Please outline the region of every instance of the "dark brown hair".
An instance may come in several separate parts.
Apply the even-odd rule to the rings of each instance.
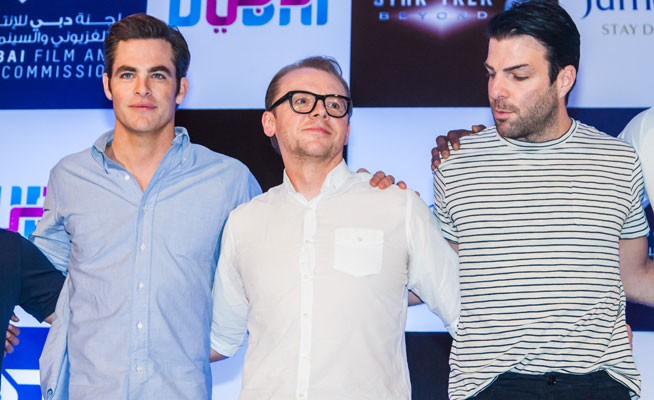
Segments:
[[[304,68],[311,68],[327,72],[333,76],[341,83],[345,90],[347,97],[351,97],[349,87],[342,75],[342,70],[339,64],[334,58],[326,56],[313,56],[301,60],[283,67],[275,75],[270,82],[267,89],[265,97],[265,109],[269,111],[272,105],[280,94],[277,93],[280,81],[284,76],[293,71]],[[276,136],[272,136],[270,139],[272,146],[278,154],[280,154],[279,145]],[[352,114],[352,105],[348,113],[348,121]]]
[[[104,55],[105,71],[111,80],[112,71],[118,45],[120,41],[125,41],[133,39],[162,39],[171,44],[177,85],[177,91],[179,91],[181,78],[186,76],[190,62],[190,54],[187,42],[177,28],[171,27],[162,21],[154,17],[144,14],[133,14],[115,23],[110,27],[109,32],[104,42]]]

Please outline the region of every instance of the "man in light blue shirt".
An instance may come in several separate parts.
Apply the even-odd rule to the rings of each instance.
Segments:
[[[188,83],[185,77],[190,58],[187,45],[181,34],[155,18],[144,15],[133,15],[113,25],[105,42],[105,72],[103,79],[105,94],[112,101],[115,114],[115,129],[102,135],[90,149],[65,157],[51,171],[43,217],[31,239],[67,277],[58,303],[54,321],[41,358],[41,379],[43,394],[48,399],[209,399],[211,391],[209,328],[211,320],[211,290],[219,253],[219,242],[225,220],[232,209],[262,191],[246,166],[238,161],[191,143],[185,128],[174,128],[174,112],[186,94]]]

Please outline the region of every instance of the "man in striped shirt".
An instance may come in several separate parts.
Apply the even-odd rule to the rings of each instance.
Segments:
[[[570,118],[566,109],[567,97],[575,82],[579,61],[580,34],[570,16],[556,3],[536,0],[520,4],[492,19],[489,24],[489,50],[485,66],[488,72],[488,95],[496,125],[476,135],[463,138],[461,148],[442,163],[435,173],[435,212],[442,223],[445,236],[460,255],[461,315],[451,354],[450,399],[637,399],[640,389],[640,377],[633,363],[625,321],[625,289],[632,299],[653,305],[654,268],[646,253],[647,224],[640,202],[644,185],[638,157],[631,146]]]

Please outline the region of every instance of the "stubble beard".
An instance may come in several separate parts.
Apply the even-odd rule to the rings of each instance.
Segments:
[[[517,140],[531,142],[542,142],[544,138],[548,136],[551,127],[555,125],[558,106],[558,102],[556,91],[552,85],[542,95],[531,104],[520,107],[506,103],[502,100],[491,101],[491,105],[493,109],[497,108],[513,112],[515,119],[512,121],[499,121],[494,117],[497,130],[502,137]]]

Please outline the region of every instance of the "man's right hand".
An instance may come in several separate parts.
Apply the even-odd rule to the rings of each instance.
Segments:
[[[12,353],[15,345],[16,347],[19,343],[19,340],[17,336],[20,334],[20,329],[10,323],[7,330],[6,335],[5,346],[4,350],[6,354]],[[11,321],[15,322],[19,322],[19,320],[15,314],[12,314]]]
[[[437,137],[436,142],[437,146],[432,149],[432,170],[435,170],[441,163],[441,159],[447,159],[450,154],[450,144],[453,151],[454,150],[458,150],[460,145],[459,138],[480,132],[486,128],[486,125],[480,124],[471,126],[471,130],[459,129],[449,131],[446,136],[441,135]]]

